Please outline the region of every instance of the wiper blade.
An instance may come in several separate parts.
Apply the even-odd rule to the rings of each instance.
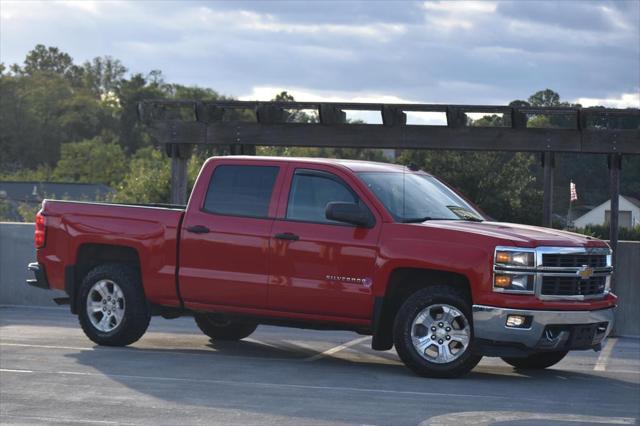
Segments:
[[[476,222],[483,222],[483,219],[477,218],[479,217],[471,216],[467,216],[469,217],[464,217],[463,220],[471,221]]]
[[[427,221],[434,220],[438,221],[443,220],[441,221],[454,220],[459,220],[461,219],[449,218],[438,218],[432,217],[426,216],[428,217],[412,218],[403,219],[400,223],[421,223]]]
[[[460,206],[450,205],[446,207],[452,211],[452,212],[458,216],[463,220],[478,222],[482,222],[484,220],[475,214],[467,209]]]
[[[424,222],[428,220],[432,220],[434,218],[426,216],[428,217],[412,218],[403,219],[402,222],[403,223],[420,223]]]

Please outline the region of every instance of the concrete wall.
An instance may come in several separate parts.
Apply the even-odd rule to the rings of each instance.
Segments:
[[[36,257],[33,240],[34,230],[34,223],[0,223],[0,304],[48,306],[57,306],[51,298],[64,296],[65,292],[51,291],[30,287],[24,282],[28,278],[32,278],[32,273],[27,270],[27,264],[34,261]]]
[[[619,335],[640,337],[640,242],[632,241],[624,241],[619,243],[617,254],[617,270],[614,286],[614,292],[619,296],[619,304],[616,316],[615,334]]]
[[[25,281],[31,274],[26,268],[27,264],[35,260],[35,252],[33,244],[34,225],[19,223],[0,223],[0,305],[23,305],[56,306],[51,298],[64,296],[64,292],[42,290],[28,286]],[[618,265],[616,276],[615,292],[619,297],[615,331],[617,335],[628,336],[640,336],[640,242],[631,242],[625,241],[619,243],[617,256]]]

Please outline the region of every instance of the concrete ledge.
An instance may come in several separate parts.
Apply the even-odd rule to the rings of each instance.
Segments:
[[[37,289],[26,284],[26,279],[32,277],[32,273],[27,270],[27,264],[34,261],[36,257],[33,240],[34,230],[34,223],[6,223],[2,222],[0,226],[0,305],[58,306],[51,300],[55,297],[62,297],[66,294],[61,291]]]
[[[614,329],[614,334],[619,336],[640,337],[640,241],[623,241],[618,243],[617,258],[617,266],[614,292],[619,298],[619,303],[616,315],[616,323]]]

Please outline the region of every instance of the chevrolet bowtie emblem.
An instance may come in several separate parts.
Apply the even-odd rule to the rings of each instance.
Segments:
[[[581,265],[583,266],[578,269],[577,274],[582,280],[587,280],[592,277],[594,272],[593,268],[586,265]]]

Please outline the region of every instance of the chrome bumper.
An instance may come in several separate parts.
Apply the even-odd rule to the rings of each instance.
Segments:
[[[614,321],[614,308],[591,311],[548,311],[513,309],[479,305],[473,305],[474,334],[476,339],[495,342],[522,345],[530,349],[550,350],[595,348],[611,332]],[[506,323],[508,315],[520,315],[531,318],[526,328],[507,327]],[[584,331],[585,327],[579,326],[593,326],[593,334],[592,338],[581,336],[579,343],[577,333]]]

